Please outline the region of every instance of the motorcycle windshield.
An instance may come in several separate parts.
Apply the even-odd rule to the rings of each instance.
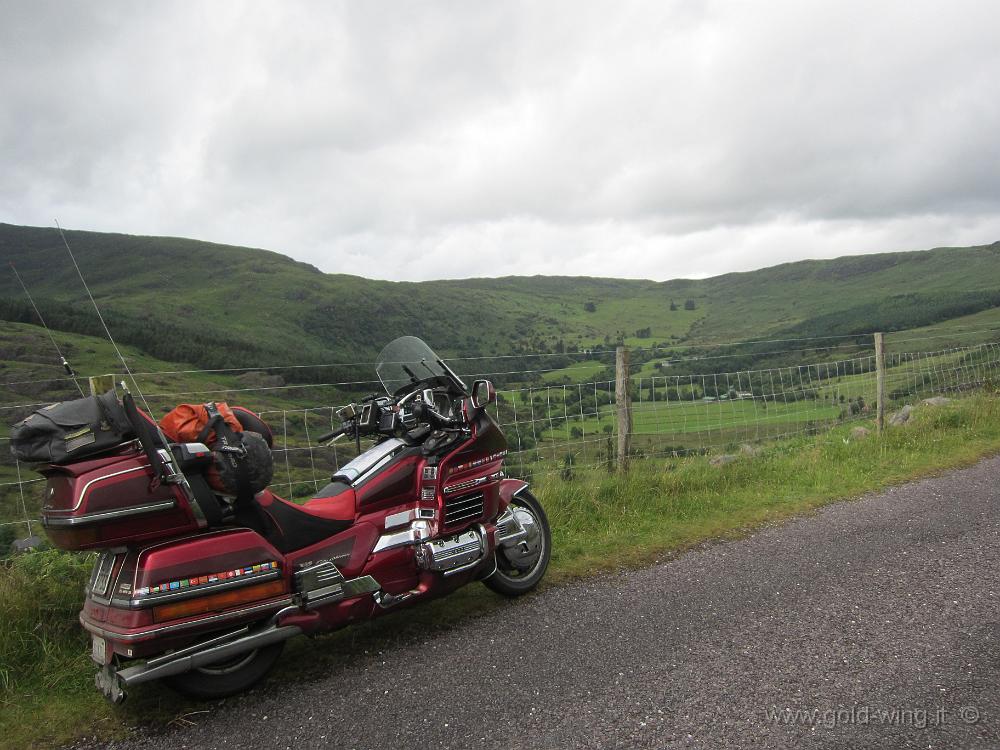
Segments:
[[[408,388],[429,380],[440,381],[450,381],[449,374],[439,358],[422,339],[411,336],[405,336],[396,339],[384,347],[377,360],[376,373],[385,390],[391,395]]]

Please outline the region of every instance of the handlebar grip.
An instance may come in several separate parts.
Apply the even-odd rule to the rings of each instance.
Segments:
[[[322,443],[334,438],[346,432],[346,428],[342,427],[325,434],[317,437],[317,442]]]

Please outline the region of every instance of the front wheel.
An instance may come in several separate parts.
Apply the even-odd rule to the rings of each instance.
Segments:
[[[497,570],[483,582],[486,586],[500,594],[511,597],[519,596],[535,588],[545,573],[551,556],[551,535],[547,517],[539,501],[529,492],[525,490],[520,492],[512,499],[510,507],[527,534],[523,540],[509,547],[499,546],[496,552]]]
[[[240,693],[250,688],[267,674],[279,658],[284,646],[284,640],[252,651],[236,655],[217,663],[196,668],[188,672],[164,678],[164,682],[177,692],[188,697],[198,699],[216,699],[226,697]]]

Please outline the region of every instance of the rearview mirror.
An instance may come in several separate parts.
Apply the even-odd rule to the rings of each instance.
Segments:
[[[495,401],[496,395],[495,389],[491,382],[487,380],[478,380],[473,383],[471,391],[471,401],[474,408],[482,408]]]

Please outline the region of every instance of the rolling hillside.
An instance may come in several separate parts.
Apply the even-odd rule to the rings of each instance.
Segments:
[[[180,239],[69,231],[65,234],[117,338],[161,359],[204,367],[261,366],[370,359],[388,339],[404,334],[420,335],[446,354],[489,355],[603,346],[621,340],[635,344],[705,343],[789,335],[814,335],[921,326],[1000,306],[1000,244],[789,263],[749,273],[733,273],[707,279],[659,282],[578,277],[517,277],[412,283],[371,280],[343,274],[328,274],[274,252]],[[14,262],[53,329],[99,336],[99,325],[55,229],[0,225],[0,258]],[[0,319],[29,323],[36,321],[12,273],[0,273]]]

